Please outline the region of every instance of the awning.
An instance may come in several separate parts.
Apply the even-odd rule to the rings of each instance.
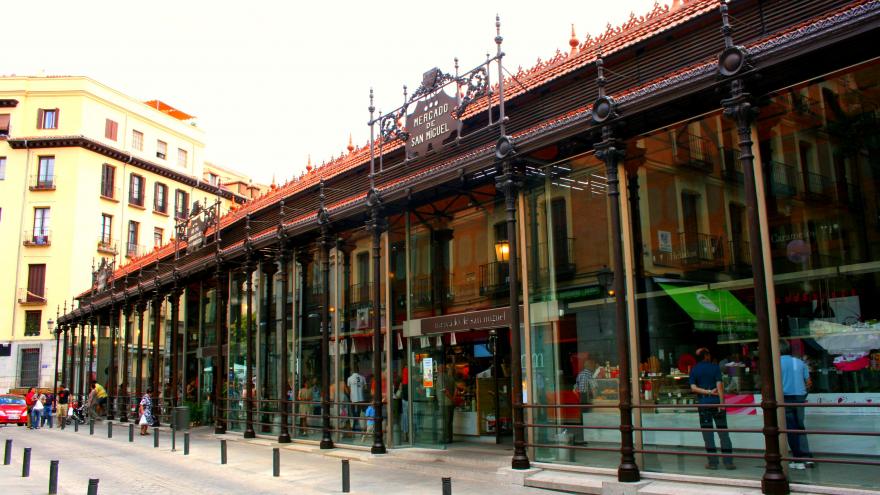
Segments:
[[[732,294],[728,290],[702,289],[698,287],[678,287],[670,284],[660,283],[660,287],[693,319],[696,330],[711,331],[753,331],[756,324],[756,316]]]

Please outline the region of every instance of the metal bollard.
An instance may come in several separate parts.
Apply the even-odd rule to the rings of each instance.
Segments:
[[[23,462],[22,467],[22,477],[29,477],[30,471],[31,448],[24,448]]]
[[[58,480],[59,460],[50,460],[50,467],[48,495],[56,495],[58,492]]]
[[[11,465],[11,460],[13,441],[12,439],[6,439],[5,447],[4,460],[4,465]]]
[[[220,463],[223,464],[227,464],[227,444],[225,439],[221,439],[220,444],[220,452],[221,458]]]
[[[89,433],[90,435],[94,435],[94,427],[95,423],[93,419],[90,419],[89,422]]]
[[[134,424],[129,424],[128,426],[128,430],[129,442],[133,442],[134,440]]]
[[[78,429],[79,423],[75,418],[74,421],[74,431],[77,432],[78,432]]]
[[[451,481],[451,477],[443,477],[442,480],[442,495],[452,495]]]
[[[174,452],[176,451],[176,430],[173,426],[173,422],[172,424],[171,433],[171,451]]]
[[[110,421],[108,421],[107,426],[107,438],[112,438],[113,434],[113,428],[112,430],[113,423]]]
[[[154,427],[153,432],[154,432],[153,445],[154,449],[159,447],[159,429]]]
[[[189,455],[190,441],[190,437],[188,432],[184,432],[184,455]]]
[[[273,448],[273,477],[280,477],[280,448]]]
[[[87,495],[97,495],[98,493],[98,487],[99,479],[90,479],[89,478]]]
[[[342,493],[350,493],[350,474],[349,459],[342,459]]]

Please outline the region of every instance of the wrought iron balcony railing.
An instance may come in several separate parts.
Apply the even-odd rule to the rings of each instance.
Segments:
[[[47,229],[36,229],[32,230],[28,230],[24,231],[24,239],[23,244],[26,246],[47,246],[51,245],[51,230]]]
[[[40,174],[36,175],[30,175],[29,188],[32,191],[50,191],[56,189],[56,177],[54,174],[50,175],[44,174]]]

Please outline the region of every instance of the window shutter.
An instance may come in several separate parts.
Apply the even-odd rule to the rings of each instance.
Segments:
[[[55,127],[53,128],[58,129],[60,126],[60,110],[59,108],[55,108]]]
[[[29,265],[27,297],[28,300],[32,300],[45,297],[45,274],[46,264],[33,264]]]
[[[37,129],[43,129],[44,116],[44,112],[43,108],[38,110],[37,123]]]

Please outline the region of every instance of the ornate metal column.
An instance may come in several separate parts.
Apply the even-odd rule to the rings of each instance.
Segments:
[[[65,323],[61,328],[64,338],[63,342],[62,355],[61,374],[62,372],[61,381],[61,385],[67,385],[69,380],[68,367],[68,360],[69,338],[69,323]],[[57,387],[55,392],[57,395]],[[66,314],[66,307],[65,312]]]
[[[87,396],[90,392],[92,376],[92,371],[94,367],[95,355],[96,337],[95,328],[99,317],[94,311],[94,306],[90,303],[89,330],[89,338],[88,347],[89,349],[87,375],[85,382],[85,393]]]
[[[170,385],[170,398],[172,407],[179,406],[180,372],[179,362],[180,358],[179,354],[180,350],[178,329],[179,313],[179,305],[182,292],[175,281],[174,285],[168,297],[170,306],[170,338],[170,352],[171,356],[170,371],[171,376],[169,381]]]
[[[600,55],[596,62],[597,74],[598,96],[592,107],[592,119],[594,124],[601,125],[601,133],[602,141],[594,145],[597,157],[604,161],[606,167],[607,185],[607,193],[609,200],[609,217],[611,224],[615,303],[615,333],[619,366],[619,398],[621,445],[621,460],[618,470],[618,480],[624,482],[640,481],[640,473],[635,459],[633,434],[632,403],[629,360],[629,339],[626,310],[625,281],[622,241],[622,225],[620,211],[620,193],[618,165],[625,155],[623,144],[614,138],[612,122],[618,117],[616,103],[604,93],[605,79],[603,73],[603,61]]]
[[[59,312],[60,311],[56,310],[56,326],[54,330],[56,341],[55,364],[53,378],[53,385],[52,392],[53,396],[57,396],[58,384],[59,354],[63,351],[61,351],[60,341],[60,337],[63,331],[63,326],[57,323],[59,316]]]
[[[68,379],[70,383],[68,385],[72,397],[75,397],[77,390],[77,386],[76,382],[77,378],[76,352],[77,348],[77,333],[76,333],[78,322],[74,319],[69,326],[70,338],[70,347],[69,368]]]
[[[225,338],[224,323],[226,316],[224,295],[228,287],[221,266],[221,261],[218,255],[214,276],[216,285],[215,320],[215,334],[216,356],[214,366],[216,370],[214,382],[215,424],[214,434],[226,434],[226,419],[225,412],[228,407],[226,394],[223,393],[227,370],[226,360],[223,351],[223,343]],[[175,397],[178,392],[175,387]]]
[[[763,432],[765,444],[765,469],[762,479],[762,492],[773,495],[788,494],[790,490],[789,482],[783,470],[776,411],[778,407],[772,370],[772,358],[768,311],[767,288],[764,274],[765,268],[762,248],[760,222],[754,170],[755,165],[752,150],[752,124],[758,113],[757,107],[752,104],[751,95],[745,91],[743,76],[750,70],[749,53],[744,47],[734,45],[731,38],[732,30],[728,20],[728,5],[723,1],[720,7],[722,19],[725,48],[720,55],[718,71],[721,77],[730,80],[730,96],[721,101],[725,116],[736,123],[740,149],[749,237],[749,246],[754,284],[756,328],[758,338],[759,366],[761,376],[765,377],[761,384],[763,419]]]
[[[84,316],[80,323],[81,327],[80,340],[80,354],[78,366],[79,379],[78,382],[78,399],[81,403],[84,398],[84,394],[85,390],[84,386],[85,372],[85,362],[86,364],[85,353],[86,337],[87,317]]]
[[[298,295],[299,302],[298,325],[300,329],[300,335],[304,335],[308,319],[308,314],[306,309],[308,305],[308,265],[313,260],[313,256],[307,247],[302,247],[297,250],[296,259],[301,268],[298,271],[300,281]],[[295,428],[300,427],[307,422],[307,418],[297,416],[296,419],[297,424]],[[298,396],[294,394],[294,409],[297,407]],[[311,411],[312,407],[310,403],[306,409]],[[304,380],[304,378],[301,374],[299,379]],[[309,430],[299,430],[304,433]],[[305,381],[301,384],[304,385]]]
[[[328,213],[324,206],[323,181],[321,181],[320,207],[317,213],[317,221],[320,227],[321,234],[319,240],[321,257],[322,289],[321,323],[321,396],[322,432],[320,444],[320,449],[327,449],[334,448],[331,432],[329,391],[330,385],[330,368],[329,345],[330,323],[330,251],[334,244],[335,239],[331,236],[329,227],[330,221]]]
[[[115,419],[114,404],[114,399],[116,395],[117,374],[115,356],[118,348],[116,344],[116,338],[118,330],[118,314],[114,296],[111,293],[111,305],[109,309],[109,324],[108,328],[109,342],[109,348],[108,381],[106,390],[108,395],[107,400],[107,419],[111,420]]]
[[[280,236],[276,260],[280,268],[281,280],[281,306],[280,310],[281,328],[279,340],[280,344],[280,357],[281,363],[280,374],[281,378],[279,398],[281,407],[280,428],[278,443],[290,443],[291,439],[288,428],[288,416],[290,412],[290,394],[293,387],[289,380],[288,357],[288,318],[290,307],[288,303],[289,283],[289,267],[290,253],[286,243],[286,239],[279,225]],[[282,222],[284,217],[283,212],[284,203],[282,200],[281,204],[282,212],[281,216]]]
[[[137,353],[136,370],[135,378],[136,382],[136,389],[135,400],[139,400],[139,398],[143,396],[143,346],[144,324],[144,314],[146,310],[147,301],[141,296],[137,303],[138,321],[138,329],[139,327],[136,355]]]
[[[381,262],[381,234],[385,227],[382,215],[382,206],[378,190],[374,187],[369,190],[367,201],[370,217],[367,223],[367,229],[371,232],[372,238],[373,282],[372,290],[373,354],[372,358],[373,374],[376,381],[375,390],[373,396],[373,408],[375,412],[373,444],[371,448],[371,454],[385,454],[387,451],[384,443],[382,406],[383,407],[381,358],[382,354],[381,313],[381,295],[380,284]]]
[[[154,424],[158,423],[158,419],[161,414],[162,405],[161,398],[165,398],[161,386],[159,378],[161,357],[160,354],[160,341],[162,321],[161,309],[164,301],[164,296],[157,291],[154,298],[151,303],[151,307],[153,319],[152,348],[151,368],[150,372],[151,378],[150,384],[153,390],[153,398],[154,408],[153,415],[155,419]]]
[[[131,331],[132,323],[131,318],[134,308],[132,304],[126,301],[123,312],[125,318],[124,327],[123,345],[122,380],[119,394],[122,398],[122,404],[119,414],[119,422],[128,422],[128,413],[130,409],[129,378],[129,359],[131,340]]]
[[[515,167],[513,161],[516,154],[512,138],[503,134],[496,144],[495,157],[501,162],[502,174],[496,178],[496,189],[503,192],[505,201],[507,232],[509,247],[509,295],[511,358],[511,388],[513,412],[514,454],[512,460],[512,469],[528,469],[530,464],[525,447],[525,433],[522,390],[522,362],[519,300],[520,296],[519,279],[517,260],[518,256],[518,235],[516,227],[516,214],[517,196],[522,185],[521,174]]]
[[[245,381],[246,407],[246,422],[244,434],[244,438],[255,438],[255,432],[253,426],[254,398],[255,390],[253,382],[254,351],[253,302],[253,273],[255,269],[255,264],[251,257],[251,253],[248,252],[245,266],[246,282],[246,373]]]

